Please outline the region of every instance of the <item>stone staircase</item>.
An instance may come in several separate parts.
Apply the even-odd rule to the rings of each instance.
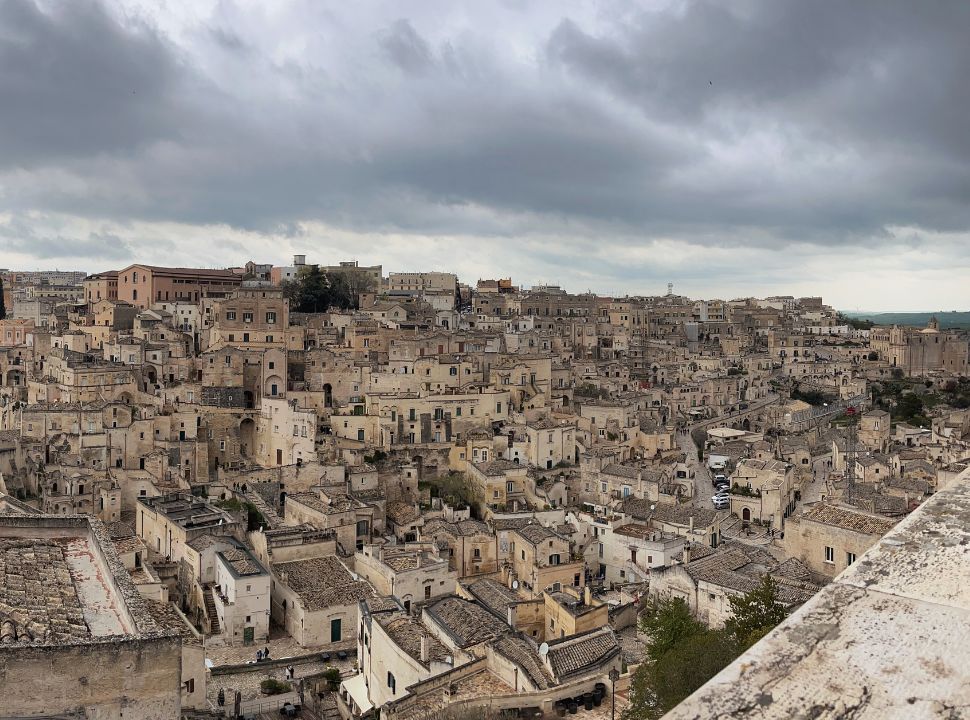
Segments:
[[[210,634],[218,634],[221,630],[219,623],[215,600],[213,593],[212,585],[205,585],[203,593],[203,597],[207,614],[209,619]]]

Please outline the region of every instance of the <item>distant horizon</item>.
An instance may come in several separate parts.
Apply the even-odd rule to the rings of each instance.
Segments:
[[[456,271],[436,263],[429,267],[418,267],[414,266],[398,268],[383,261],[376,255],[337,255],[325,260],[312,261],[311,250],[295,253],[306,255],[308,265],[336,264],[341,261],[358,261],[360,265],[382,265],[382,274],[413,272],[451,272],[457,275],[460,282],[474,287],[478,279],[495,279],[511,277],[513,285],[526,289],[538,286],[556,286],[571,294],[580,294],[591,292],[599,296],[617,298],[636,296],[662,297],[666,295],[667,281],[655,290],[652,286],[629,288],[623,291],[607,291],[590,287],[579,289],[572,287],[576,283],[548,278],[525,282],[517,280],[511,266],[503,272],[490,273],[480,272],[474,280],[471,274]],[[674,295],[685,296],[693,300],[720,300],[726,302],[748,298],[763,299],[774,296],[811,297],[821,296],[824,304],[845,315],[939,314],[970,313],[970,305],[966,310],[902,309],[846,309],[844,303],[833,302],[821,292],[787,290],[775,287],[758,294],[752,292],[737,294],[708,292],[703,294],[682,287],[690,284],[671,277],[674,287]],[[158,265],[169,267],[192,267],[204,269],[224,269],[244,266],[248,261],[276,266],[292,266],[292,256],[285,262],[261,262],[251,256],[241,261],[228,263],[209,262],[183,263],[131,260],[121,263],[103,263],[104,267],[96,269],[81,267],[17,267],[0,265],[0,270],[11,272],[84,272],[91,275],[111,270],[120,270],[133,264]]]

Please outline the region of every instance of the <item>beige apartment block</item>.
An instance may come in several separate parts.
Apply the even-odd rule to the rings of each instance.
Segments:
[[[827,502],[822,502],[814,505],[802,513],[789,518],[786,528],[784,542],[786,554],[799,559],[816,573],[832,578],[838,575],[895,526],[895,522],[888,518]]]

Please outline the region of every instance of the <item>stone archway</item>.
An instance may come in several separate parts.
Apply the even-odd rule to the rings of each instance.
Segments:
[[[255,422],[250,418],[244,418],[241,422],[239,427],[240,449],[240,453],[243,457],[250,455],[253,449],[255,434]]]

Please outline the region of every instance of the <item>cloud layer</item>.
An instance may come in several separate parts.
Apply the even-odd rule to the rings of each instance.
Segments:
[[[156,2],[76,0],[7,0],[0,10],[0,265],[15,267],[81,266],[92,271],[135,260],[217,265],[257,260],[281,263],[294,251],[328,263],[351,256],[397,269],[450,269],[467,279],[511,273],[518,282],[557,281],[572,289],[620,293],[661,293],[668,279],[694,295],[727,296],[781,292],[822,294],[841,306],[886,309],[965,307],[967,300],[959,270],[970,268],[970,135],[964,129],[970,102],[970,6],[956,2],[920,6],[889,0],[853,3],[762,0],[641,4],[445,2],[351,4],[296,0],[274,4],[225,0]]]

